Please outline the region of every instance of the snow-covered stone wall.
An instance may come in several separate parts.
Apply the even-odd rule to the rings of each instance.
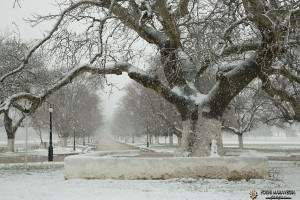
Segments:
[[[267,158],[259,157],[256,158],[252,157],[176,157],[154,158],[148,158],[129,156],[133,153],[130,153],[128,157],[121,156],[112,152],[108,157],[107,153],[98,155],[94,153],[90,155],[79,155],[67,157],[64,162],[65,166],[65,179],[159,179],[182,178],[193,178],[197,179],[202,178],[235,180],[247,179],[264,179],[268,178],[268,162]]]

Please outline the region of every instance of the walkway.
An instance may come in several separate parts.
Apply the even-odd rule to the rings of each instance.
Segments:
[[[142,157],[172,157],[173,155],[172,153],[162,152],[159,153],[152,150],[136,147],[132,145],[123,143],[121,142],[115,141],[109,136],[104,136],[98,141],[97,150],[98,151],[102,151],[121,150],[132,150],[136,149],[137,150],[141,150],[139,154]]]
[[[122,143],[115,141],[108,136],[104,136],[100,138],[97,145],[97,151],[102,151],[119,150],[132,150],[134,149],[133,146]]]

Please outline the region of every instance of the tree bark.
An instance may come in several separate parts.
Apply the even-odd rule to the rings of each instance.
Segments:
[[[158,134],[155,134],[155,144],[159,144],[159,138]]]
[[[67,145],[67,143],[68,137],[62,137],[61,140],[62,147],[66,147]]]
[[[7,151],[12,152],[14,152],[14,148],[15,140],[14,138],[11,138],[7,140]]]
[[[170,133],[169,138],[169,145],[172,146],[173,146],[173,133]]]
[[[243,149],[243,135],[242,134],[238,134],[238,138],[239,146],[240,149]]]
[[[178,146],[181,147],[182,143],[182,137],[178,137],[177,135],[178,141]]]
[[[40,142],[41,146],[43,143],[43,141],[42,136],[43,135],[39,134]]]
[[[202,111],[199,109],[198,119],[192,120],[188,119],[182,122],[183,124],[183,128],[181,152],[182,156],[188,156],[199,157],[210,156],[210,148],[212,140],[217,140],[218,152],[220,156],[224,154],[222,138],[221,131],[221,124],[220,120],[213,118],[209,118],[202,115]]]
[[[37,129],[39,130],[36,130],[36,132],[39,136],[40,140],[40,144],[42,147],[43,143],[42,134],[41,128],[39,125]]]
[[[9,111],[5,111],[7,112],[4,112],[4,124],[5,130],[7,134],[7,150],[11,152],[14,152],[14,146],[15,136],[15,132],[14,128],[12,124],[12,120],[9,116]]]
[[[190,138],[191,124],[191,120],[189,119],[185,119],[187,120],[182,121],[182,129],[183,129],[182,133],[181,142],[182,142],[181,147],[182,154],[188,153],[191,152],[190,143]]]
[[[220,120],[212,118],[208,118],[204,117],[200,112],[199,116],[195,129],[196,130],[196,134],[194,134],[194,140],[191,151],[191,156],[201,157],[204,156],[210,156],[211,144],[212,140],[216,140],[217,141],[218,151],[218,155],[222,156],[224,154],[222,138],[221,131],[221,124]]]

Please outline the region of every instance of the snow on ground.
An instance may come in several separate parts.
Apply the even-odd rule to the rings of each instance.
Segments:
[[[63,163],[29,163],[27,172],[24,171],[24,165],[18,164],[0,164],[0,199],[17,200],[23,199],[28,200],[66,200],[70,199],[75,200],[93,200],[98,199],[111,200],[140,200],[149,199],[154,200],[158,199],[171,200],[197,200],[201,199],[216,200],[244,200],[251,199],[248,193],[252,190],[256,190],[258,194],[257,200],[264,199],[269,196],[260,194],[262,190],[295,190],[296,195],[288,196],[294,199],[300,199],[300,162],[288,162],[270,161],[270,180],[245,180],[239,181],[217,180],[202,179],[198,180],[192,179],[149,180],[84,180],[78,179],[64,180],[63,167]]]
[[[71,154],[78,153],[78,154],[91,152],[93,151],[91,147],[87,146],[76,146],[76,149],[74,153],[73,147],[70,146],[66,147],[59,147],[55,146],[54,145],[53,150],[54,155],[69,154]],[[0,164],[1,162],[1,158],[6,157],[24,157],[26,153],[25,149],[21,149],[21,150],[14,152],[0,152]],[[27,155],[34,156],[48,156],[48,149],[37,149],[33,150],[28,150]]]
[[[243,200],[251,199],[249,193],[252,190],[256,190],[258,194],[257,200],[265,199],[270,196],[261,194],[262,190],[295,190],[296,196],[289,196],[291,199],[300,200],[300,161],[288,162],[270,161],[270,179],[266,180],[245,180],[239,181],[217,180],[202,179],[198,180],[192,179],[149,180],[84,180],[78,179],[64,180],[64,174],[63,163],[29,163],[25,172],[24,164],[0,164],[0,199],[15,200],[23,199],[26,200],[66,200],[70,199],[75,200],[83,199],[87,200],[102,199],[107,200],[114,199],[142,200],[146,199],[183,200],[194,200],[204,199],[211,200],[215,199],[226,200]],[[299,152],[282,151],[276,146],[277,151],[256,152],[243,152],[252,155],[259,156],[274,155],[289,156],[293,154],[299,155]],[[280,140],[281,146],[284,141],[279,138],[273,140],[260,138],[256,140],[262,143],[259,147],[264,146],[271,147]],[[173,152],[174,148],[167,146],[159,146],[151,145],[151,149],[156,151]],[[282,147],[286,150],[289,146],[293,149],[299,145],[299,138],[294,138],[291,146],[290,139],[286,139],[287,146]],[[72,152],[72,148],[55,148],[53,152],[62,154]],[[30,153],[37,154],[47,155],[47,150],[35,150]],[[253,142],[246,138],[245,145],[257,145],[257,142]],[[236,146],[237,143],[229,140],[224,144]],[[19,153],[3,153],[4,157],[8,154],[16,155]],[[145,148],[145,141],[139,145]],[[166,142],[163,137],[161,143]]]

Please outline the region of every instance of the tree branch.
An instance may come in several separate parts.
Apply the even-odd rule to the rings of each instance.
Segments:
[[[206,106],[210,108],[208,113],[206,113],[207,117],[212,117],[217,118],[222,116],[222,114],[227,106],[234,97],[245,87],[255,78],[256,78],[261,68],[260,62],[259,61],[256,53],[249,58],[241,64],[229,72],[225,74],[220,74],[216,83],[212,90],[209,92],[207,100],[203,102],[201,106]]]
[[[166,33],[169,38],[169,48],[176,48],[179,46],[180,42],[180,32],[175,20],[174,19],[168,9],[166,5],[166,1],[164,0],[157,0],[155,3],[155,9],[159,15],[162,19],[161,23]]]
[[[251,42],[251,43],[238,44],[230,45],[230,46],[223,49],[219,52],[215,52],[214,55],[216,59],[221,58],[222,58],[235,54],[240,54],[249,51],[254,51],[258,49],[260,45],[260,43],[255,43]],[[206,58],[204,58],[204,60],[202,63],[200,68],[197,73],[197,77],[198,77],[204,74],[204,73],[210,65],[212,57],[208,57]]]
[[[281,90],[276,88],[272,86],[271,82],[267,76],[261,73],[260,73],[259,77],[261,80],[263,84],[262,88],[268,95],[272,97],[277,96],[281,98],[283,100],[287,102],[289,102],[295,113],[295,117],[296,117],[300,116],[300,104],[295,97],[294,97],[286,91]]]
[[[67,8],[60,14],[58,19],[48,34],[41,40],[31,48],[22,60],[22,64],[19,67],[12,71],[0,77],[0,81],[1,83],[8,77],[18,72],[19,72],[27,65],[30,58],[34,52],[48,40],[49,40],[55,31],[57,30],[63,19],[66,14],[82,5],[86,4],[101,5],[100,2],[92,1],[80,1],[78,2],[73,4]]]
[[[222,125],[221,130],[224,131],[228,131],[233,133],[237,135],[242,135],[242,133],[237,129],[233,127],[229,127],[226,125]]]
[[[290,81],[293,82],[293,81],[299,84],[300,84],[300,77],[292,73],[287,69],[278,69],[270,68],[272,69],[268,69],[268,74],[278,74],[278,73],[282,75]]]
[[[128,8],[124,8],[118,4],[114,4],[112,8],[112,13],[117,16],[122,23],[126,25],[138,33],[139,37],[140,36],[148,42],[151,43],[155,44],[161,47],[165,45],[167,38],[164,34],[151,27],[144,24],[143,23],[140,27],[139,18],[135,18],[131,16],[131,13],[129,13]],[[108,8],[109,4],[105,4],[105,7]],[[131,3],[131,5],[135,5],[133,4]]]
[[[0,105],[0,114],[9,109],[9,108],[13,103],[18,101],[22,99],[26,99],[32,102],[33,106],[37,107],[49,97],[53,93],[69,83],[73,81],[73,79],[80,75],[84,73],[99,74],[97,75],[113,74],[120,75],[124,72],[127,72],[129,77],[144,85],[146,87],[150,88],[154,90],[161,95],[170,102],[174,104],[185,104],[188,100],[172,91],[159,80],[150,76],[143,71],[135,67],[128,63],[116,63],[112,64],[109,64],[104,67],[99,66],[90,64],[79,66],[70,71],[59,81],[46,90],[43,94],[39,95],[34,95],[30,93],[25,93],[23,92],[15,94],[9,97],[3,102]]]
[[[176,18],[177,19],[181,18],[182,17],[183,17],[188,14],[188,5],[190,1],[191,0],[180,0],[178,8],[174,11],[174,15]]]

